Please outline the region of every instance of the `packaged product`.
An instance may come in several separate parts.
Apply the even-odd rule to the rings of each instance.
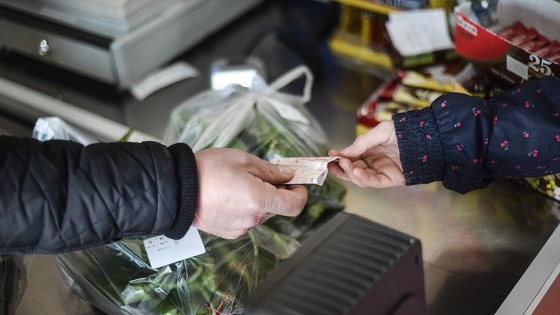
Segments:
[[[520,0],[500,0],[497,5],[498,23],[490,27],[486,27],[469,18],[471,11],[470,6],[466,3],[458,5],[455,10],[455,49],[463,58],[492,74],[496,78],[507,84],[515,85],[531,79],[546,76],[553,76],[560,77],[559,51],[555,48],[560,38],[557,31],[560,26],[560,2],[552,0],[546,0],[531,2]]]
[[[396,71],[395,76],[387,78],[370,96],[360,107],[357,112],[357,128],[356,133],[359,135],[374,127],[380,122],[384,120],[390,120],[394,114],[411,110],[424,108],[428,106],[438,97],[444,93],[451,91],[452,87],[451,81],[447,77],[444,80],[442,74],[440,79],[434,74],[425,74],[417,71],[409,70]]]

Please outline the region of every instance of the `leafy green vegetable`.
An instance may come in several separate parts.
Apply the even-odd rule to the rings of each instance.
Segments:
[[[128,239],[105,246],[59,255],[57,261],[67,279],[72,279],[74,288],[79,292],[88,292],[84,298],[107,312],[113,313],[154,315],[159,314],[215,314],[219,313],[236,314],[243,314],[240,299],[248,295],[267,274],[277,266],[280,261],[288,257],[299,248],[299,242],[291,237],[277,233],[269,227],[263,225],[254,228],[244,236],[234,240],[227,240],[208,234],[202,233],[207,253],[156,269],[150,267],[141,239]]]

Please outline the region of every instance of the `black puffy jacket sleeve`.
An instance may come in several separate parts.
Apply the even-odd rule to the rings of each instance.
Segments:
[[[86,247],[100,245],[126,237],[145,235],[166,235],[172,238],[181,238],[191,225],[197,203],[198,190],[196,162],[192,151],[186,144],[176,144],[170,147],[155,142],[133,143],[98,143],[87,146],[69,141],[57,140],[41,142],[35,139],[0,136],[0,252],[21,253],[55,253],[81,249]]]
[[[403,169],[407,185],[440,181],[449,189],[462,193],[485,187],[495,179],[501,177],[537,177],[551,174],[560,173],[560,81],[552,76],[539,79],[534,79],[488,100],[457,93],[448,93],[435,100],[429,108],[393,115]]]

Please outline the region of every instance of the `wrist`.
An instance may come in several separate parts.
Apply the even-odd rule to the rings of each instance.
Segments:
[[[435,117],[432,108],[425,108],[425,109],[406,112],[394,115],[392,120],[394,124],[400,159],[406,183],[406,185],[410,185],[428,183],[435,181],[441,181],[443,177],[444,163],[442,146],[437,129]]]

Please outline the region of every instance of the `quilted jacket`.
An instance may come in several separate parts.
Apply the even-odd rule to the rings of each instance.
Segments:
[[[495,179],[501,177],[537,177],[551,174],[560,173],[560,80],[552,77],[531,80],[491,99],[485,100],[463,94],[449,93],[441,96],[425,109],[393,115],[403,169],[407,185],[440,181],[449,189],[462,193],[485,187]]]
[[[192,150],[186,144],[178,144],[168,147],[155,142],[133,143],[97,143],[85,147],[74,142],[57,140],[42,142],[34,139],[0,136],[0,252],[45,254],[63,252],[107,243],[125,237],[143,235],[166,235],[175,239],[183,236],[192,223],[198,195],[196,163]]]

